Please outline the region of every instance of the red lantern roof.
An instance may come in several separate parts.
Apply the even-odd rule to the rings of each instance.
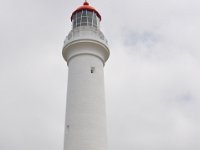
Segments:
[[[90,6],[88,2],[84,2],[82,6],[78,7],[72,14],[71,19],[72,21],[72,17],[74,14],[83,10],[86,10],[91,11],[96,13],[96,14],[99,18],[101,21],[101,16],[97,10],[93,7]]]

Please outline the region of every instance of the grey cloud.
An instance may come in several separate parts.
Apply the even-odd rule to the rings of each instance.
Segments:
[[[151,46],[157,43],[158,41],[159,43],[159,35],[154,34],[156,33],[150,32],[145,32],[141,33],[128,31],[130,32],[128,33],[125,35],[124,34],[125,39],[124,40],[124,44],[128,46],[140,44],[144,45],[148,47],[149,46]]]

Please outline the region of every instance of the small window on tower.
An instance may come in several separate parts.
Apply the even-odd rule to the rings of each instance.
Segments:
[[[95,71],[95,67],[91,67],[91,73],[92,75]]]
[[[70,125],[69,127],[69,125],[65,126],[67,127],[66,130],[66,134],[70,133],[69,132]]]

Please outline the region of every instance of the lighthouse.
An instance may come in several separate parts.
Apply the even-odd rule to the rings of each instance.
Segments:
[[[110,53],[108,46],[107,41],[104,35],[100,29],[100,23],[102,18],[99,12],[86,1],[72,13],[71,19],[72,25],[72,29],[69,33],[65,40],[63,49],[62,54],[67,63],[68,67],[68,76],[67,99],[65,127],[64,146],[64,150],[107,150],[106,120],[105,101],[104,76],[104,68],[105,64],[109,57]]]

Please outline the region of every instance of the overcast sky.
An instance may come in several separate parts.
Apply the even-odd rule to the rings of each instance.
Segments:
[[[105,67],[105,75],[107,114],[108,138],[109,150],[200,150],[200,144],[200,21],[200,0],[194,0],[104,0],[89,0],[90,4],[96,8],[102,16],[101,28],[109,42],[111,55]],[[0,0],[0,115],[0,150],[63,150],[65,109],[67,85],[67,66],[61,54],[64,39],[71,28],[70,16],[73,11],[82,4],[83,0]]]

